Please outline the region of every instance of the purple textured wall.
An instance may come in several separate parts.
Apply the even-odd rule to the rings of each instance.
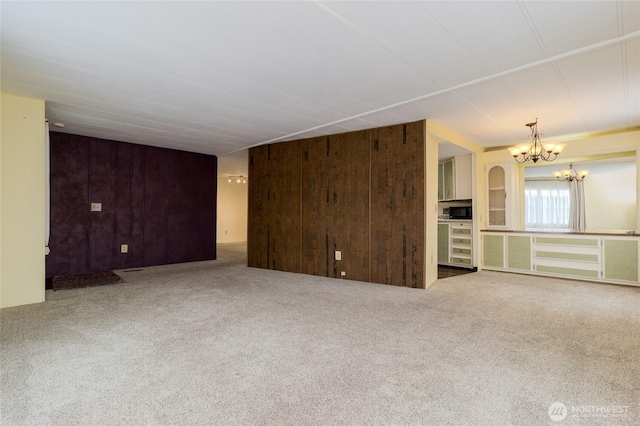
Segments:
[[[217,158],[212,156],[51,132],[51,221],[50,254],[46,259],[47,277],[80,274],[117,269],[173,263],[216,259],[216,210]],[[90,212],[90,202],[102,202],[102,212]],[[129,244],[129,253],[120,253],[120,244]]]

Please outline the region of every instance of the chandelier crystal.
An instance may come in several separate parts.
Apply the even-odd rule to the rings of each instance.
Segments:
[[[562,151],[565,145],[566,144],[546,143],[542,143],[541,139],[542,133],[539,133],[537,129],[537,117],[535,122],[528,123],[525,125],[531,129],[531,134],[528,136],[532,143],[528,144],[523,144],[513,147],[508,148],[509,151],[516,161],[516,162],[521,163],[531,161],[535,163],[541,159],[548,162],[555,160]]]

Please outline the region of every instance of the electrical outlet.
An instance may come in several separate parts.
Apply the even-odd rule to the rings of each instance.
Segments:
[[[128,244],[122,244],[121,247],[121,253],[128,253]]]
[[[345,271],[341,271],[341,277],[345,277],[346,276],[346,272]]]
[[[341,260],[341,251],[335,251],[335,260],[337,261]]]
[[[101,203],[91,203],[91,211],[93,212],[97,212],[101,211]]]

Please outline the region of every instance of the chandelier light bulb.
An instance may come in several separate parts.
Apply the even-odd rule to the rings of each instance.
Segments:
[[[531,129],[531,133],[529,137],[531,143],[527,144],[523,144],[513,147],[508,148],[510,153],[518,163],[522,163],[530,161],[534,163],[541,159],[549,162],[555,160],[565,146],[564,144],[546,143],[542,143],[541,139],[542,133],[539,133],[537,129],[537,117],[535,122],[528,123],[525,125]]]
[[[554,176],[561,181],[566,181],[570,182],[575,180],[575,181],[579,182],[583,181],[588,174],[590,170],[583,170],[577,171],[573,168],[573,164],[571,162],[568,169],[554,172]]]

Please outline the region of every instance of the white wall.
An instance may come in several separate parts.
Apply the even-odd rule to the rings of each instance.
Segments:
[[[235,243],[247,241],[247,222],[248,200],[248,183],[244,183],[228,182],[226,177],[218,177],[217,200],[217,243]]]
[[[10,95],[1,93],[0,173],[0,308],[41,302],[45,301],[45,261],[44,194],[45,124],[44,101]]]
[[[635,162],[630,163],[612,164],[604,164],[590,167],[590,172],[585,181],[585,205],[587,230],[635,230],[637,213],[636,190],[636,169]]]

